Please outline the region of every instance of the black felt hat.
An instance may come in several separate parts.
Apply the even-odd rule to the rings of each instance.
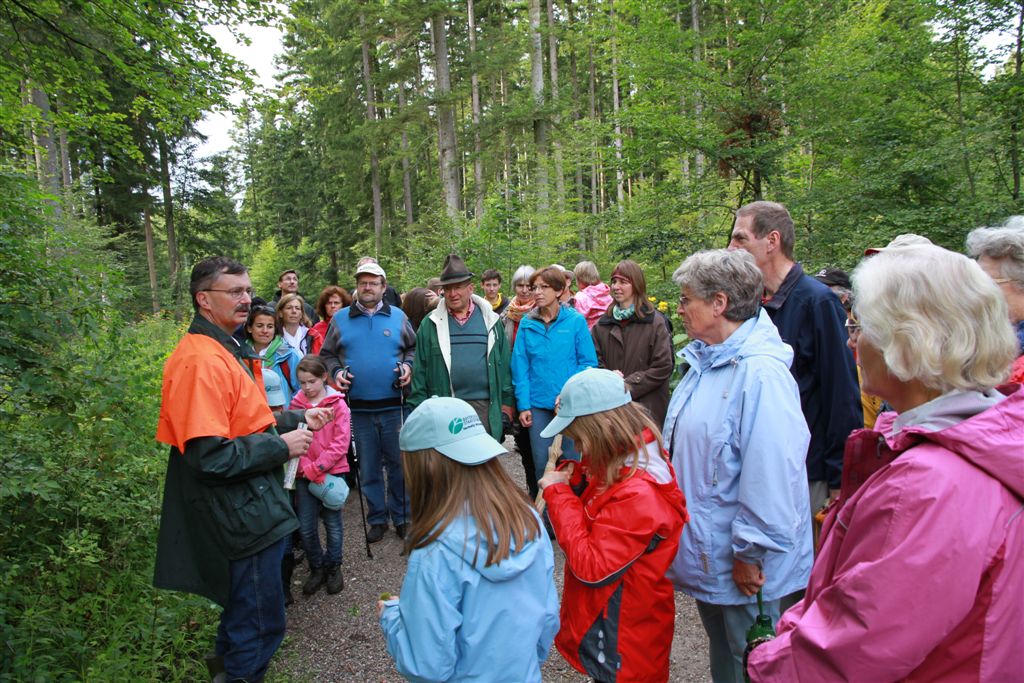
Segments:
[[[474,274],[470,272],[461,258],[455,254],[449,254],[445,260],[443,269],[440,276],[440,286],[444,286],[464,282],[473,278]]]

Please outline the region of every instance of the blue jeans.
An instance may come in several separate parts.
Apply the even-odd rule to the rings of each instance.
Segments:
[[[229,561],[230,583],[229,599],[221,615],[216,642],[216,654],[223,658],[227,680],[242,679],[253,681],[262,680],[272,657],[282,642],[285,632],[285,610],[281,568],[285,542],[284,537],[251,557]]]
[[[343,529],[341,510],[331,510],[323,506],[322,502],[310,492],[308,479],[296,479],[296,490],[302,543],[310,569],[340,565],[342,561]],[[320,542],[319,531],[319,519],[323,519],[326,536],[326,559]]]
[[[405,524],[409,518],[409,503],[405,488],[399,445],[399,433],[408,410],[403,408],[393,408],[380,411],[352,411],[352,423],[357,454],[360,465],[360,482],[368,507],[367,521],[371,524],[387,524],[389,517],[394,525]],[[384,475],[385,469],[387,480],[386,493]]]
[[[758,614],[757,603],[738,605],[717,605],[696,600],[696,605],[710,642],[710,661],[711,675],[713,683],[744,683],[744,675],[742,659],[746,644],[746,633],[753,623]],[[773,624],[777,624],[780,617],[780,600],[763,602],[765,613],[771,616]]]
[[[548,457],[548,451],[555,437],[545,438],[540,436],[541,432],[552,420],[555,416],[554,411],[540,408],[531,408],[532,423],[529,429],[529,436],[536,472],[536,476],[538,480],[543,476]],[[575,448],[574,442],[563,434],[561,450],[563,458],[579,461],[580,455]]]

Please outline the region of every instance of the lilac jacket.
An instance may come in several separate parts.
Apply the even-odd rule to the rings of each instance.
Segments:
[[[778,637],[750,653],[749,670],[752,681],[1016,681],[1024,674],[1024,604],[1021,597],[1024,579],[1024,389],[1012,384],[1013,393],[997,402],[976,392],[953,392],[922,406],[914,421],[888,412],[879,416],[876,436],[900,455],[872,475],[840,509],[826,536],[813,568],[804,600],[785,613],[777,626]]]

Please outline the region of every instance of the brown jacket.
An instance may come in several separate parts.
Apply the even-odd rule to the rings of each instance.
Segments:
[[[654,310],[645,315],[641,313],[623,322],[616,321],[609,312],[602,316],[592,330],[592,334],[600,367],[622,372],[632,397],[649,411],[656,425],[661,428],[665,419],[669,400],[669,382],[674,366],[671,340],[665,320]]]

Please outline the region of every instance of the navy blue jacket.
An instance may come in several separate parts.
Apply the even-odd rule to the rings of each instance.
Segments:
[[[807,457],[808,481],[827,481],[829,488],[839,489],[845,442],[852,430],[863,427],[863,416],[853,354],[846,345],[845,312],[838,298],[828,287],[805,274],[800,264],[795,263],[774,296],[764,304],[782,339],[794,349],[794,356],[791,371],[798,384],[802,410],[811,434]]]

